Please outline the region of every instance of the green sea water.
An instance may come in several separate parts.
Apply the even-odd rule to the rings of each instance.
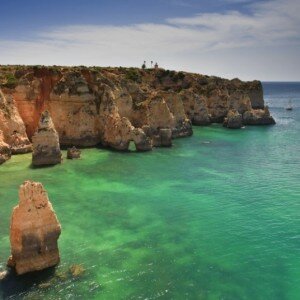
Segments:
[[[64,160],[63,164],[53,167],[38,169],[31,168],[31,154],[16,156],[0,167],[0,271],[5,269],[6,260],[9,255],[9,221],[12,208],[18,201],[18,188],[23,181],[29,179],[42,182],[47,191],[62,226],[62,232],[59,242],[62,263],[51,272],[12,278],[0,284],[0,299],[213,299],[300,299],[300,110],[298,101],[293,112],[284,111],[284,105],[287,94],[279,96],[284,87],[265,84],[266,97],[277,122],[277,126],[261,127],[247,127],[241,130],[227,130],[218,125],[206,127],[195,127],[193,137],[175,140],[172,149],[157,149],[148,153],[121,153],[100,149],[84,149],[80,160]],[[74,264],[81,264],[85,271],[82,275],[75,278],[67,275],[69,267]],[[300,84],[293,88],[300,94]]]

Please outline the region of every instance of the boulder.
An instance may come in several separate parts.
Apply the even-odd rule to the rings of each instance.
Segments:
[[[79,159],[81,154],[81,151],[74,146],[72,148],[68,148],[67,153],[67,158],[70,159]]]
[[[229,111],[226,118],[224,120],[223,126],[232,129],[238,129],[242,127],[243,126],[243,122],[242,115],[237,111],[233,109]]]
[[[37,132],[34,135],[32,139],[33,143],[33,149],[32,162],[34,166],[49,165],[54,165],[62,162],[62,155],[61,153],[58,134],[54,127],[52,120],[48,111],[44,111],[41,116]]]
[[[61,227],[50,202],[46,191],[41,183],[29,181],[25,181],[20,187],[19,194],[19,204],[13,210],[10,227],[11,256],[8,261],[8,266],[14,268],[18,275],[41,270],[57,265],[60,260],[57,242],[61,232]]]

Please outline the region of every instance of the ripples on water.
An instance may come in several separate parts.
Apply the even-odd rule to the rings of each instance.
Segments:
[[[219,125],[195,129],[194,137],[176,140],[172,149],[157,149],[150,153],[119,153],[98,149],[88,149],[83,151],[82,159],[77,161],[64,161],[63,165],[44,169],[30,169],[30,155],[14,156],[12,160],[0,167],[0,270],[5,268],[5,261],[9,254],[8,226],[11,210],[17,201],[18,186],[26,179],[39,180],[45,185],[63,228],[59,244],[62,262],[57,268],[40,273],[17,278],[13,276],[0,285],[0,298],[15,299],[298,299],[300,295],[300,216],[299,159],[300,143],[299,139],[300,121],[300,84],[264,84],[266,99],[277,122],[277,126],[265,127],[247,127],[243,130],[232,131],[224,129]],[[77,278],[71,277],[68,268],[74,264],[81,264],[85,269],[85,273]],[[294,110],[288,113],[284,108],[292,95]]]

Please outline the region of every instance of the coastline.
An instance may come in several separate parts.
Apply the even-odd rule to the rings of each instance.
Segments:
[[[171,139],[192,135],[192,124],[196,126],[206,126],[213,123],[220,123],[229,128],[240,128],[245,125],[263,125],[276,124],[264,102],[262,85],[259,81],[243,82],[238,79],[230,80],[198,74],[157,69],[113,68],[88,67],[0,66],[1,105],[0,114],[0,129],[4,161],[12,154],[31,152],[32,137],[36,131],[41,114],[46,110],[50,112],[55,128],[58,132],[60,145],[83,147],[100,145],[120,151],[128,150],[130,142],[134,143],[137,151],[149,151],[154,147],[171,146]]]

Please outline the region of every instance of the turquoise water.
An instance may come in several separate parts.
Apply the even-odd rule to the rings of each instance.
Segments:
[[[99,149],[83,149],[82,159],[73,161],[65,160],[62,165],[49,168],[35,169],[30,168],[31,155],[14,156],[11,160],[0,167],[0,270],[5,268],[5,263],[9,253],[9,220],[12,208],[18,202],[18,187],[26,178],[42,182],[46,189],[63,228],[59,243],[62,263],[51,272],[14,278],[0,284],[0,299],[27,299],[300,299],[300,293],[300,108],[300,84],[266,84],[264,86],[266,99],[277,122],[277,126],[265,127],[250,127],[240,130],[227,130],[218,125],[194,128],[194,135],[189,138],[175,140],[173,149],[157,149],[149,153],[120,153]],[[85,271],[81,276],[74,278],[67,273],[72,264],[81,264]],[[284,111],[284,107],[292,96],[295,109],[291,112]]]

